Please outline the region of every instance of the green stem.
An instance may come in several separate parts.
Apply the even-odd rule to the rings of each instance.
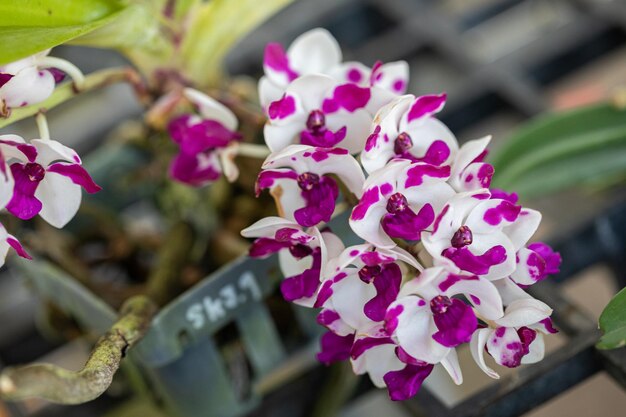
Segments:
[[[41,111],[49,110],[69,100],[82,93],[94,90],[119,82],[129,82],[134,86],[139,98],[145,101],[147,96],[142,84],[140,77],[136,71],[128,67],[122,68],[114,68],[97,71],[86,76],[83,82],[82,88],[78,90],[73,82],[65,83],[58,87],[50,97],[37,105],[33,105],[25,107],[13,109],[8,116],[4,118],[0,117],[0,128],[7,126],[18,121],[35,115]]]
[[[34,364],[21,367],[6,368],[0,376],[0,397],[6,400],[19,400],[36,397],[45,399],[52,402],[64,404],[80,404],[94,399],[101,395],[109,386],[127,351],[143,338],[156,311],[156,307],[151,300],[144,296],[137,296],[128,300],[121,309],[120,318],[105,335],[100,338],[82,370],[75,373],[51,364]]]

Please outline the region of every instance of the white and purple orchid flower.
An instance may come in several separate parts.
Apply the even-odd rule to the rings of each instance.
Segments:
[[[389,306],[385,319],[385,325],[387,330],[407,353],[418,360],[432,364],[441,363],[458,384],[462,379],[453,349],[462,344],[469,342],[478,325],[478,316],[489,320],[502,317],[502,301],[497,289],[491,282],[481,276],[451,273],[445,267],[433,267],[427,269],[417,277],[403,285],[396,301]],[[468,299],[469,304],[456,296],[464,295]]]
[[[541,213],[518,205],[516,194],[490,188],[495,169],[485,160],[491,136],[459,144],[448,128],[435,117],[445,104],[446,95],[402,96],[408,83],[408,67],[405,62],[375,63],[371,69],[357,62],[341,62],[341,51],[329,32],[319,29],[300,36],[286,52],[277,43],[267,47],[264,65],[266,74],[259,86],[261,101],[269,119],[264,129],[265,140],[272,153],[267,159],[257,180],[256,194],[267,188],[276,201],[280,218],[263,219],[242,233],[248,237],[261,237],[252,245],[251,256],[266,256],[277,251],[286,279],[281,287],[284,297],[306,307],[321,308],[316,321],[329,330],[322,337],[318,359],[325,364],[349,359],[356,374],[368,374],[375,386],[387,387],[391,400],[404,400],[414,396],[435,366],[441,365],[458,385],[463,378],[455,348],[469,343],[476,363],[491,376],[498,376],[484,362],[485,350],[500,364],[511,367],[540,360],[543,355],[543,334],[554,332],[548,306],[530,296],[524,289],[559,271],[560,256],[543,242],[527,244],[541,221]],[[348,204],[352,203],[349,227],[364,243],[344,249],[337,236],[317,230]],[[338,205],[340,188],[359,198],[355,204],[348,194]]]
[[[502,317],[492,322],[493,327],[481,328],[475,332],[470,343],[470,347],[473,358],[482,370],[492,378],[499,378],[498,374],[485,364],[484,355],[485,350],[495,359],[496,363],[510,368],[525,364],[535,363],[543,359],[545,347],[544,348],[543,334],[557,333],[550,318],[552,311],[546,304],[538,300],[529,297],[514,301],[508,305]]]
[[[242,136],[237,133],[238,123],[236,116],[226,107],[202,92],[188,88],[184,90],[185,97],[195,105],[200,114],[184,114],[173,119],[168,126],[168,130],[173,141],[179,145],[179,153],[172,161],[170,167],[170,174],[173,179],[183,183],[195,186],[202,186],[215,181],[224,173],[229,181],[234,181],[238,175],[238,170],[233,161],[236,150],[237,142]]]
[[[67,61],[57,58],[48,57],[50,49],[9,64],[0,66],[0,101],[4,110],[14,108],[26,106],[42,102],[50,96],[54,90],[56,84],[64,79],[66,72],[77,82],[82,82],[83,76],[79,69]]]
[[[374,99],[369,102],[368,109],[373,113],[396,96],[405,93],[408,86],[409,74],[409,66],[404,60],[384,64],[378,60],[371,69],[360,62],[352,61],[342,63],[342,53],[339,45],[335,38],[326,30],[321,28],[316,28],[305,33],[296,38],[286,51],[280,43],[271,43],[266,46],[263,64],[265,75],[259,80],[259,95],[261,104],[265,110],[271,103],[280,99],[291,82],[302,76],[313,74],[322,74],[332,76],[341,84],[349,83],[364,87],[371,88]]]
[[[366,141],[361,157],[361,162],[365,170],[370,173],[382,168],[392,159],[399,158],[425,162],[434,165],[439,166],[451,163],[458,150],[458,145],[455,137],[444,124],[433,116],[443,108],[446,100],[446,94],[418,96],[407,95],[399,97],[381,108],[374,118],[373,127]]]
[[[422,242],[427,252],[433,257],[435,265],[446,265],[450,268],[485,277],[491,281],[510,276],[516,269],[516,254],[526,243],[534,233],[541,219],[539,212],[513,204],[506,200],[490,199],[490,192],[486,189],[456,195],[439,213],[433,224],[432,232],[422,232]]]
[[[321,147],[339,147],[347,149],[353,154],[361,151],[373,117],[366,109],[371,97],[371,89],[353,84],[340,84],[334,79],[326,75],[316,74],[301,77],[290,83],[282,97],[268,105],[267,112],[269,119],[264,128],[265,142],[272,152],[280,151],[291,144],[302,144]]]
[[[265,49],[263,65],[265,75],[259,80],[259,95],[261,104],[265,109],[272,102],[280,99],[288,85],[293,81],[301,76],[309,74],[327,74],[340,64],[343,56],[339,45],[335,39],[326,29],[316,28],[301,35],[294,40],[286,52],[280,43],[269,43]]]
[[[61,228],[69,222],[77,213],[82,197],[81,186],[89,193],[96,193],[100,188],[81,165],[81,159],[75,151],[54,140],[40,139],[34,139],[27,143],[18,135],[2,135],[0,139],[0,149],[6,161],[10,162],[10,168],[14,183],[12,196],[6,207],[10,213],[23,220],[31,219],[38,214],[46,221],[54,227]]]
[[[285,278],[281,284],[281,291],[285,299],[300,305],[311,307],[315,302],[319,288],[322,271],[328,259],[337,256],[344,248],[341,240],[329,231],[320,232],[316,227],[305,229],[295,222],[278,217],[268,217],[261,220],[242,231],[242,236],[257,238],[251,247],[249,253],[251,257],[262,258],[278,253],[281,269]]]
[[[349,191],[360,197],[364,179],[363,173],[358,163],[344,148],[322,148],[303,145],[291,145],[281,151],[271,154],[262,165],[263,170],[257,180],[257,195],[261,190],[269,189],[277,204],[279,215],[288,219],[297,221],[301,225],[307,227],[316,225],[322,222],[328,222],[335,210],[336,201],[339,195],[339,186],[331,174],[340,179]]]
[[[355,233],[365,240],[381,248],[390,248],[396,246],[393,237],[413,241],[419,240],[422,232],[430,227],[435,219],[435,215],[456,193],[446,182],[450,175],[450,166],[437,166],[421,162],[413,162],[409,160],[393,160],[385,168],[370,175],[365,182],[363,194],[358,204],[354,207],[350,219],[350,226]]]

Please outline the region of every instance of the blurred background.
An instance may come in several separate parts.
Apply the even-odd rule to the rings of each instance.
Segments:
[[[525,121],[539,114],[611,99],[626,88],[626,0],[300,0],[289,6],[241,42],[229,55],[226,64],[230,74],[260,77],[264,44],[275,40],[287,45],[299,34],[318,26],[327,28],[341,43],[345,60],[359,60],[370,66],[376,61],[407,60],[411,69],[409,92],[418,95],[446,91],[449,99],[440,117],[462,141],[492,134],[494,149]],[[0,280],[0,365],[28,362],[38,358],[80,369],[89,346],[78,341],[67,344],[46,336],[38,322],[38,303],[18,278],[3,271]],[[123,120],[137,117],[141,110],[128,87],[118,85],[87,95],[50,112],[51,130],[66,143],[86,152]],[[622,182],[573,189],[525,202],[544,213],[544,221],[538,238],[557,240],[594,221],[603,213],[625,204],[626,188]],[[532,417],[561,415],[619,417],[626,408],[626,393],[603,372],[527,414]],[[616,289],[612,280],[615,270],[601,264],[593,266],[563,286],[565,293],[596,319]],[[20,406],[0,404],[0,416],[104,416],[124,401],[113,386],[108,394],[92,403],[76,407],[56,407],[35,400]],[[464,366],[465,384],[454,388],[444,375],[433,374],[426,385],[447,404],[452,404],[492,382],[473,366]],[[388,402],[385,391],[377,391],[347,406],[343,416],[409,416],[401,406]],[[85,72],[122,63],[124,59],[114,53],[75,47],[60,47],[53,53],[75,62]],[[34,120],[21,121],[17,130],[25,136],[36,135]],[[557,349],[567,341],[557,336],[549,340],[549,350]]]

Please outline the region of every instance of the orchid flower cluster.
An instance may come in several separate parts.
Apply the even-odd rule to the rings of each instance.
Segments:
[[[318,359],[325,363],[349,359],[356,374],[368,374],[375,386],[387,388],[392,400],[405,400],[415,395],[436,364],[442,365],[457,385],[463,380],[456,349],[467,343],[477,364],[489,377],[500,377],[486,362],[487,355],[506,368],[537,362],[544,356],[543,334],[556,333],[550,318],[552,308],[527,294],[523,289],[559,271],[560,257],[546,243],[528,243],[541,221],[541,213],[518,204],[517,194],[489,188],[495,169],[485,161],[490,136],[459,145],[453,133],[435,116],[445,105],[446,94],[415,96],[406,93],[409,71],[406,62],[378,63],[371,68],[357,62],[344,62],[337,41],[324,29],[316,29],[299,36],[286,51],[278,43],[266,46],[264,61],[265,76],[259,82],[260,99],[269,120],[264,129],[265,142],[272,152],[263,164],[257,180],[257,194],[267,189],[276,201],[279,216],[264,218],[241,232],[244,236],[255,238],[249,255],[262,258],[277,253],[285,278],[280,285],[284,298],[304,307],[319,308],[318,322],[329,330],[322,336]],[[352,207],[348,225],[364,243],[348,247],[326,225],[334,215],[350,207],[355,196],[358,201]]]
[[[45,116],[41,112],[37,118],[41,137],[27,142],[20,136],[13,134],[0,135],[0,210],[5,209],[12,215],[22,220],[29,220],[38,215],[52,226],[62,228],[76,215],[81,202],[81,187],[91,194],[101,190],[83,167],[79,155],[72,149],[50,138]],[[0,67],[0,105],[4,115],[10,114],[11,109],[40,103],[49,97],[57,84],[69,75],[78,87],[83,80],[83,75],[75,66],[64,60],[47,56],[49,50],[4,66]],[[19,256],[30,260],[30,256],[15,237],[7,232],[4,226],[0,223],[0,267],[4,264],[9,249],[13,248]]]

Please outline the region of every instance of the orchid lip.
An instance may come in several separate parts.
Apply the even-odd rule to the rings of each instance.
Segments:
[[[40,164],[36,163],[27,163],[24,167],[24,172],[28,175],[30,182],[40,182],[45,176],[45,170]]]
[[[394,142],[394,152],[397,154],[403,154],[414,146],[413,145],[412,138],[405,132],[399,133]]]
[[[306,256],[310,255],[313,251],[313,249],[308,246],[301,244],[296,244],[289,247],[289,250],[292,256],[299,259],[303,258]]]
[[[431,311],[435,314],[444,314],[452,304],[452,302],[449,297],[443,295],[439,295],[430,300],[430,305]]]
[[[408,202],[406,198],[403,194],[399,193],[394,193],[389,199],[387,203],[386,209],[388,212],[393,214],[401,212],[408,208]]]
[[[382,268],[378,265],[368,266],[367,265],[360,269],[358,273],[359,277],[363,282],[367,283],[371,283],[375,278],[377,276],[381,273]]]
[[[315,132],[326,126],[325,125],[325,114],[320,110],[314,110],[310,112],[310,113],[306,122],[307,129]]]
[[[297,179],[298,186],[305,191],[309,191],[319,184],[320,180],[320,176],[317,174],[309,172],[305,172],[307,173],[300,174]]]
[[[451,239],[451,243],[452,247],[457,248],[461,248],[472,244],[473,240],[473,236],[472,232],[468,226],[463,225],[456,231]]]

